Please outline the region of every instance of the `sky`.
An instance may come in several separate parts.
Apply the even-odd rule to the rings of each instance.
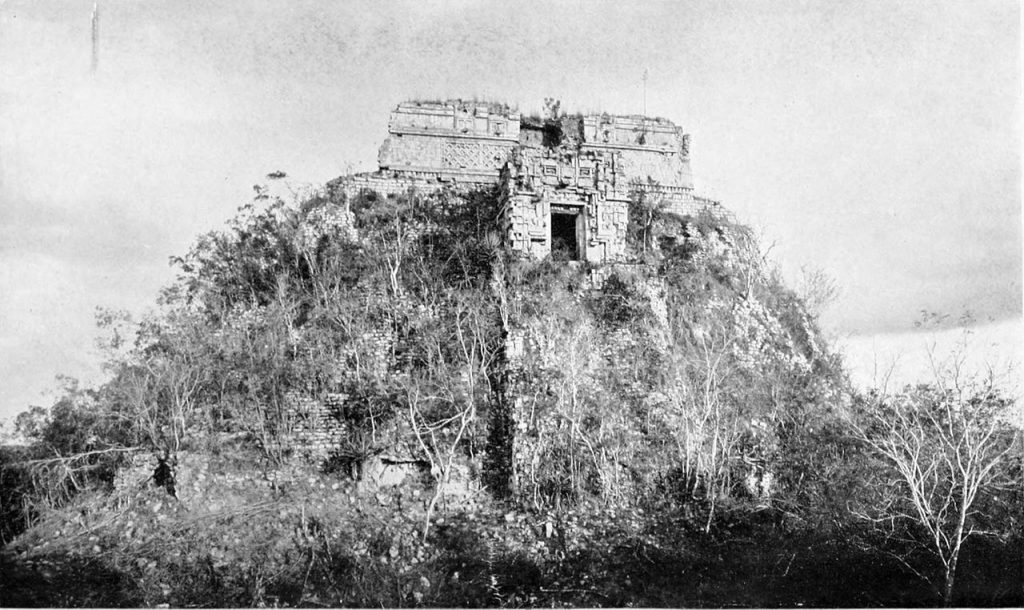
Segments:
[[[668,117],[692,134],[691,155],[698,186],[754,227],[787,277],[797,284],[803,269],[824,271],[841,291],[822,319],[830,334],[860,350],[850,363],[860,367],[874,345],[913,350],[922,337],[913,328],[922,310],[958,315],[969,309],[1000,349],[1021,354],[1021,15],[1016,0],[922,1],[679,0],[670,2],[312,2],[300,0],[215,3],[196,0],[100,0],[99,65],[91,72],[91,0],[0,0],[0,418],[48,400],[57,373],[95,380],[100,375],[94,316],[97,306],[143,313],[173,276],[168,258],[183,253],[198,234],[221,226],[272,171],[287,171],[294,189],[374,166],[391,108],[408,97],[480,97],[511,102],[527,113],[541,108],[545,97],[559,98],[567,111],[643,112],[645,70],[647,114]]]

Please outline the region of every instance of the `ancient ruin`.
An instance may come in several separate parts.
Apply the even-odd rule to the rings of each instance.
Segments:
[[[342,176],[330,185],[346,196],[337,216],[324,219],[337,229],[354,232],[350,203],[358,196],[390,197],[414,191],[425,195],[447,189],[462,193],[486,189],[497,197],[500,211],[494,225],[508,250],[528,257],[592,263],[589,278],[595,287],[620,263],[628,263],[627,228],[632,204],[645,199],[665,212],[689,218],[706,212],[723,218],[730,215],[716,202],[696,195],[690,165],[690,137],[669,120],[633,115],[558,115],[525,117],[505,104],[456,101],[429,102],[412,101],[400,103],[391,114],[387,136],[379,150],[378,171]],[[294,396],[288,401],[292,448],[314,462],[326,459],[345,435],[344,395],[333,394],[320,401]],[[381,356],[372,366],[387,375],[394,336],[382,327],[376,335],[364,337]],[[509,333],[506,357],[513,367],[523,349],[521,335]],[[392,456],[391,463],[407,463],[414,459],[406,455]],[[508,396],[517,405],[519,397]]]
[[[550,255],[559,259],[604,263],[621,261],[625,255],[627,214],[632,197],[658,197],[663,208],[676,213],[694,215],[702,211],[725,214],[717,202],[695,195],[689,155],[689,136],[667,119],[630,115],[554,115],[546,118],[525,117],[505,104],[458,101],[413,101],[400,103],[390,115],[389,134],[379,150],[379,171],[342,177],[338,183],[350,197],[368,188],[384,196],[415,190],[428,194],[446,187],[465,190],[499,187],[502,210],[498,223],[508,248],[539,259]]]

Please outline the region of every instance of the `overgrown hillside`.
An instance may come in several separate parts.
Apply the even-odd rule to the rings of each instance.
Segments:
[[[494,234],[499,198],[489,191],[345,197],[329,185],[325,193],[291,206],[259,192],[226,229],[204,235],[176,263],[180,277],[163,292],[156,312],[137,323],[114,311],[102,314],[111,380],[97,388],[70,387],[52,409],[24,413],[18,426],[35,444],[3,460],[3,605],[351,605],[355,606],[724,605],[859,605],[934,603],[940,596],[926,529],[907,511],[878,516],[871,507],[901,506],[875,418],[909,400],[942,406],[950,396],[909,389],[898,397],[854,395],[806,300],[784,285],[747,228],[721,216],[674,217],[653,200],[637,199],[630,211],[630,262],[604,266],[514,257]],[[963,548],[960,602],[1021,603],[1019,432],[992,423],[994,465],[971,512],[992,535]],[[990,387],[957,395],[995,413],[1006,400]],[[944,527],[945,511],[927,526]],[[1000,568],[977,569],[997,558]]]

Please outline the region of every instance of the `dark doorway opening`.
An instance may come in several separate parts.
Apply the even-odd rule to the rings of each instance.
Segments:
[[[577,237],[577,224],[578,214],[562,213],[551,213],[551,255],[553,260],[564,261],[573,261],[579,259],[579,245]]]

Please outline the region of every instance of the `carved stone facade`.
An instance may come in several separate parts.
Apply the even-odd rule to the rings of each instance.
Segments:
[[[614,156],[595,153],[553,156],[538,150],[523,149],[507,165],[501,181],[502,230],[511,249],[539,258],[558,253],[569,259],[580,259],[595,263],[611,262],[622,258],[625,253],[629,198],[628,188],[620,188]]]
[[[389,127],[389,136],[379,150],[379,165],[382,171],[394,171],[405,173],[433,174],[441,180],[463,182],[495,182],[510,153],[519,143],[520,115],[501,105],[455,102],[404,102],[392,112]]]
[[[502,209],[499,227],[511,249],[533,257],[553,256],[602,264],[619,261],[625,256],[629,201],[641,195],[661,197],[668,212],[691,216],[706,211],[719,215],[728,215],[717,203],[695,195],[689,157],[689,136],[667,119],[630,115],[568,115],[548,120],[524,117],[506,105],[480,102],[445,101],[437,102],[403,102],[390,114],[389,135],[379,150],[379,171],[343,177],[336,182],[350,199],[367,188],[387,197],[412,190],[429,194],[447,186],[469,190],[500,185]]]
[[[642,193],[665,198],[669,212],[695,213],[715,203],[694,196],[689,160],[689,137],[668,120],[634,116],[591,115],[562,117],[558,122],[521,122],[520,145],[507,162],[501,180],[502,230],[511,249],[536,257],[555,256],[597,263],[609,263],[622,260],[626,253],[626,230],[630,200]]]

